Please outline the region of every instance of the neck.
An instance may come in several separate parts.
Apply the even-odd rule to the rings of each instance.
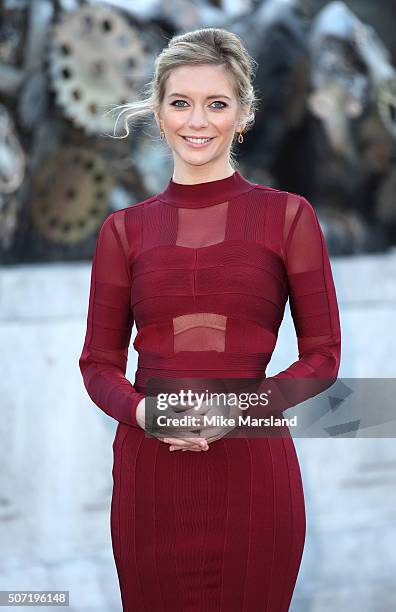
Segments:
[[[178,183],[171,178],[165,190],[158,194],[156,198],[165,203],[184,208],[197,208],[209,206],[230,200],[250,191],[256,187],[256,184],[249,181],[242,176],[238,171],[234,171],[231,175],[210,181],[204,181],[197,183]]]
[[[229,177],[234,174],[235,170],[229,163],[224,166],[224,162],[221,166],[210,164],[206,164],[202,166],[193,166],[185,164],[181,168],[179,164],[175,164],[172,179],[175,183],[182,184],[195,184],[218,180]]]

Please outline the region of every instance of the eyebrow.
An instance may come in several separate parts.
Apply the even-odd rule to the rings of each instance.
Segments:
[[[228,96],[223,94],[216,94],[218,95],[213,95],[207,96],[207,99],[224,98],[231,100],[232,99]],[[181,97],[189,97],[185,94],[177,93],[172,93],[167,96],[168,97],[178,96]]]

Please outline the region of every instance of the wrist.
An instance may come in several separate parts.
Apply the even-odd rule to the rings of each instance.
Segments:
[[[145,429],[145,398],[142,398],[139,402],[136,409],[136,420],[139,426],[143,429]]]

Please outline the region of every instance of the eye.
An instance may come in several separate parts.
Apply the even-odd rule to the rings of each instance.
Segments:
[[[227,105],[227,104],[219,100],[215,101],[211,104],[222,104],[223,106],[219,108],[220,107],[215,107],[219,110],[226,107]],[[175,105],[179,102],[186,102],[183,100],[176,100],[170,104],[178,108],[184,108],[184,106],[177,106]]]
[[[218,103],[223,105],[223,106],[219,108],[224,108],[228,105],[227,104],[219,100],[218,101],[214,101],[213,104]]]
[[[176,100],[170,104],[173,106],[176,106],[176,103],[181,102],[186,102],[182,100]]]

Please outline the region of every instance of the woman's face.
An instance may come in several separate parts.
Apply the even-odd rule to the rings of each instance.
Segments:
[[[224,66],[204,64],[180,66],[172,70],[167,80],[165,94],[159,113],[156,117],[165,133],[165,137],[174,155],[185,163],[198,166],[216,161],[221,164],[221,160],[229,160],[229,152],[235,132],[241,128],[239,121],[242,116],[241,109],[232,84],[232,76],[227,73]],[[210,138],[209,143],[197,144],[189,142],[186,137]]]

